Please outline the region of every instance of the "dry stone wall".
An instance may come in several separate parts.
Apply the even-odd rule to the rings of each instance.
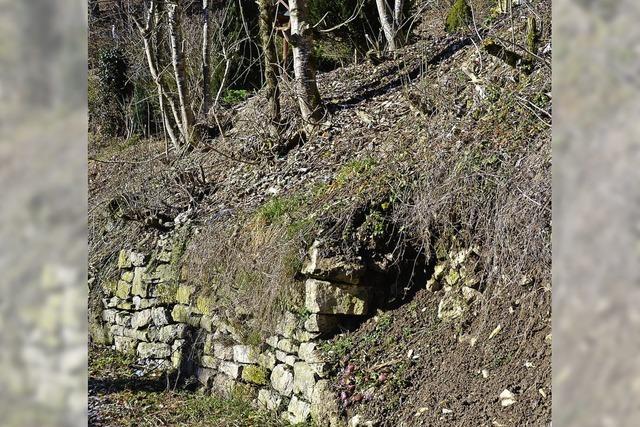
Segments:
[[[119,351],[134,355],[147,365],[163,370],[179,370],[196,376],[201,384],[213,393],[226,396],[239,392],[253,399],[257,406],[276,412],[293,424],[313,419],[320,426],[343,426],[336,397],[330,388],[328,366],[319,350],[321,339],[337,330],[342,322],[367,315],[373,307],[373,293],[365,281],[364,269],[360,266],[329,259],[318,259],[316,244],[302,272],[306,275],[304,316],[287,311],[269,338],[263,342],[247,344],[238,328],[215,314],[212,301],[196,294],[194,286],[180,282],[179,272],[172,261],[171,242],[166,238],[154,255],[123,249],[118,259],[119,281],[103,284],[104,292],[102,319],[108,328],[108,341]]]

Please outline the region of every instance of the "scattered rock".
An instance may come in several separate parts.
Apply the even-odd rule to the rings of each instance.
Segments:
[[[507,389],[505,389],[499,396],[499,400],[502,407],[507,407],[512,405],[516,402],[515,397],[512,392]]]

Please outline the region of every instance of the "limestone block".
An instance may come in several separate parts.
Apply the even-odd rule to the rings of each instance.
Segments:
[[[115,314],[115,323],[118,325],[126,327],[130,327],[131,325],[131,319],[132,315],[127,312],[120,311]]]
[[[110,309],[106,309],[102,311],[102,319],[104,322],[111,323],[115,323],[116,315],[116,310]]]
[[[182,366],[183,358],[184,351],[186,347],[186,340],[175,340],[171,347],[171,360],[173,368],[178,369]]]
[[[307,402],[298,398],[297,396],[293,396],[288,406],[288,410],[289,416],[287,420],[294,425],[302,423],[307,421],[310,415],[311,409],[311,405]]]
[[[220,360],[215,358],[211,356],[203,355],[200,360],[200,364],[204,367],[215,369],[219,369],[218,368],[220,364]]]
[[[311,401],[313,390],[316,382],[316,374],[313,368],[305,362],[296,362],[294,365],[294,383],[293,392],[298,395],[302,396],[306,400]]]
[[[134,307],[132,303],[125,300],[118,299],[118,301],[115,307],[122,310],[127,310],[129,311],[134,309]]]
[[[277,349],[286,353],[293,354],[297,354],[298,350],[298,344],[297,344],[293,341],[291,339],[283,338],[278,341],[277,345]]]
[[[234,351],[233,346],[229,345],[225,345],[224,343],[220,342],[215,342],[213,345],[213,353],[216,358],[223,360],[233,360],[234,356]]]
[[[322,258],[319,255],[319,243],[317,240],[312,246],[309,253],[309,258],[301,272],[309,277],[336,282],[340,282],[350,284],[361,284],[363,278],[366,272],[364,265],[354,262],[348,262],[338,257]]]
[[[468,306],[463,296],[454,291],[452,291],[447,293],[439,303],[437,313],[438,318],[446,322],[449,322],[461,318],[467,310]]]
[[[270,411],[278,411],[282,406],[282,397],[277,393],[272,390],[267,388],[259,389],[258,396],[258,405],[263,409]]]
[[[233,345],[233,358],[235,362],[246,364],[258,364],[258,359],[259,351],[256,347],[247,345]]]
[[[129,259],[131,264],[135,267],[139,267],[144,265],[148,260],[148,256],[145,254],[138,252],[130,251],[129,254]]]
[[[151,310],[151,315],[154,326],[163,326],[168,325],[171,321],[171,317],[170,313],[168,309],[164,307],[156,307]]]
[[[129,283],[132,283],[134,277],[134,273],[131,271],[124,271],[121,276],[121,279]]]
[[[292,337],[298,326],[298,319],[293,313],[286,311],[276,326],[275,332],[280,335],[284,336],[286,338],[292,338]]]
[[[148,296],[149,286],[148,282],[145,279],[146,267],[136,267],[134,271],[134,276],[132,284],[132,291],[131,289],[132,294],[145,298]]]
[[[128,251],[124,249],[123,249],[119,252],[118,263],[118,268],[122,269],[131,268],[132,266]]]
[[[320,426],[335,427],[343,427],[345,423],[341,416],[341,412],[335,391],[332,390],[328,380],[319,380],[314,387],[311,403],[311,416],[316,425]]]
[[[279,393],[284,396],[291,396],[293,389],[293,385],[294,377],[291,368],[284,364],[280,364],[275,367],[272,371],[270,378],[272,387]]]
[[[133,305],[136,310],[141,310],[149,308],[158,306],[161,302],[156,298],[143,298],[137,295],[134,295],[132,301],[133,299]]]
[[[167,358],[171,356],[171,348],[168,344],[158,343],[154,343],[140,342],[137,348],[137,352],[138,356],[144,359],[160,359]]]
[[[269,370],[271,370],[275,367],[276,363],[276,357],[274,352],[270,350],[265,350],[265,351],[261,353],[258,357],[258,364],[263,367]]]
[[[158,328],[149,328],[148,334],[151,341],[166,343],[170,343],[177,339],[181,339],[186,337],[188,332],[188,326],[184,324],[173,324],[165,326]]]
[[[131,290],[132,285],[122,280],[121,279],[118,283],[116,292],[116,296],[121,299],[125,300],[129,298]]]
[[[266,385],[268,382],[268,371],[264,368],[260,366],[254,365],[250,365],[243,367],[241,376],[243,380],[253,384],[262,385]]]
[[[274,348],[276,348],[279,340],[279,337],[274,335],[275,336],[271,336],[266,339],[266,343],[270,346]]]
[[[197,367],[195,371],[196,377],[200,383],[206,387],[210,386],[214,378],[218,373],[217,369],[213,369],[201,367]]]
[[[120,352],[131,355],[135,355],[136,351],[137,341],[133,338],[126,337],[122,336],[114,336],[115,349]]]
[[[213,379],[211,385],[211,389],[213,393],[222,397],[230,397],[235,385],[234,379],[222,373],[218,373]]]
[[[182,285],[177,288],[176,297],[178,303],[187,305],[191,302],[191,298],[195,291],[195,287],[191,285]]]
[[[369,309],[369,304],[372,294],[370,288],[354,285],[340,285],[324,281],[313,279],[307,279],[305,283],[305,306],[311,313],[334,314],[357,315],[365,315]]]
[[[309,342],[300,344],[298,354],[299,358],[308,363],[322,363],[326,361],[324,357],[320,351],[319,351],[317,343]]]
[[[215,301],[213,297],[209,296],[198,296],[196,299],[196,307],[199,312],[206,315],[210,316],[213,314],[215,307]]]
[[[276,360],[291,366],[293,366],[297,360],[296,356],[289,354],[286,353],[279,350],[276,350],[275,355]]]
[[[192,307],[185,305],[174,305],[173,309],[171,314],[173,321],[180,323],[185,323],[195,327],[199,326],[201,316],[194,313]]]
[[[132,338],[138,341],[149,341],[148,336],[146,331],[142,331],[126,328],[122,326],[116,325],[112,325],[110,328],[111,333],[115,336],[121,336],[125,337]]]
[[[151,323],[152,319],[152,309],[145,309],[145,310],[134,312],[131,317],[131,327],[134,329],[139,329],[145,327]]]
[[[299,329],[294,332],[293,337],[294,340],[300,342],[304,342],[311,341],[317,338],[322,335],[319,333],[312,333],[305,330],[304,330]]]
[[[238,378],[241,374],[242,370],[242,366],[236,363],[227,361],[221,361],[219,364],[219,371],[225,374],[234,379]]]

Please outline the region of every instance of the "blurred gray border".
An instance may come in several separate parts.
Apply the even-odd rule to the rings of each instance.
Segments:
[[[86,253],[87,169],[86,163],[87,127],[86,87],[87,83],[86,0],[0,0],[0,188],[3,194],[0,200],[0,290],[0,426],[87,425]]]
[[[553,302],[553,421],[556,426],[638,426],[640,422],[640,283],[638,272],[640,249],[640,101],[638,95],[640,84],[640,3],[635,0],[556,0],[554,6],[554,123]]]

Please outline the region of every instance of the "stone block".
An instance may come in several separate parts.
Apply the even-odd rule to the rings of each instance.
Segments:
[[[247,345],[233,345],[233,358],[235,362],[246,364],[258,364],[258,359],[259,351],[256,347]]]
[[[195,292],[195,287],[191,285],[180,285],[177,290],[176,295],[176,299],[178,303],[187,305],[190,304],[192,296]]]
[[[276,350],[275,355],[276,360],[291,366],[293,366],[297,360],[297,357],[293,355],[289,354],[286,353],[279,350]]]
[[[241,377],[244,381],[254,384],[259,385],[266,385],[269,380],[268,375],[268,371],[264,368],[260,366],[256,365],[249,365],[244,367],[243,366]]]
[[[294,365],[294,383],[293,392],[298,395],[302,396],[306,400],[311,401],[313,391],[316,381],[316,374],[314,369],[306,362],[296,362]]]
[[[159,327],[167,325],[171,322],[171,315],[168,309],[164,307],[156,307],[151,310],[151,314],[152,320],[154,325]]]
[[[227,361],[220,361],[218,369],[221,372],[234,379],[237,379],[241,374],[242,370],[242,366],[236,363]]]
[[[121,276],[121,279],[129,283],[132,283],[134,276],[134,272],[130,271],[124,271]]]
[[[149,256],[143,253],[133,251],[129,251],[129,259],[130,261],[132,266],[137,267],[143,266],[148,260]]]
[[[197,379],[203,386],[207,387],[211,386],[213,379],[218,373],[217,369],[213,369],[202,367],[197,367],[195,370],[195,374]]]
[[[218,373],[213,379],[211,385],[211,389],[213,393],[220,396],[224,398],[230,397],[235,385],[234,379],[222,373]]]
[[[223,360],[233,360],[234,356],[234,351],[233,346],[225,344],[221,342],[215,342],[213,345],[213,351],[214,357]]]
[[[276,363],[276,358],[274,352],[270,350],[265,350],[265,351],[261,353],[258,357],[258,364],[263,367],[269,370],[271,370],[275,367]]]
[[[152,320],[152,309],[145,309],[145,310],[134,312],[131,316],[131,327],[134,329],[138,329],[143,328],[150,324]]]
[[[282,406],[282,397],[277,393],[272,390],[267,388],[259,389],[257,401],[260,408],[265,409],[269,411],[278,411]]]
[[[294,425],[306,422],[309,418],[311,411],[311,407],[310,403],[298,398],[297,396],[293,396],[290,401],[288,407],[288,411],[289,415],[287,418],[290,424]]]
[[[137,295],[135,295],[132,299],[134,308],[137,310],[141,310],[149,308],[158,306],[161,302],[156,298],[143,298]]]
[[[131,290],[132,285],[122,280],[121,279],[118,283],[116,292],[116,296],[121,299],[125,300],[129,298]]]
[[[360,263],[347,261],[338,257],[322,258],[319,254],[319,243],[317,240],[312,246],[309,253],[309,258],[303,267],[302,273],[310,277],[335,282],[339,282],[356,285],[361,284],[366,272],[366,268]]]
[[[336,396],[336,392],[332,390],[328,380],[319,380],[316,384],[313,391],[311,402],[311,412],[310,414],[315,424],[319,426],[336,427],[341,427],[345,424],[341,417],[341,410]]]
[[[126,337],[122,336],[114,336],[115,349],[120,352],[131,355],[135,355],[136,353],[137,340],[133,338]]]
[[[144,359],[158,359],[169,358],[171,355],[171,348],[168,344],[158,343],[152,343],[140,342],[137,348],[137,352],[138,356]]]
[[[318,343],[309,342],[300,344],[298,354],[299,358],[308,363],[322,363],[326,361],[324,357],[318,348]]]
[[[172,310],[171,314],[173,321],[180,323],[185,323],[195,327],[199,326],[201,315],[195,314],[192,307],[184,305],[175,305]]]
[[[311,313],[332,314],[357,315],[363,315],[367,314],[372,293],[370,288],[356,285],[340,285],[324,281],[313,279],[307,279],[305,283],[305,306]]]
[[[299,345],[293,341],[293,340],[285,338],[278,340],[277,347],[277,349],[286,353],[293,354],[297,354]]]
[[[186,337],[188,332],[188,326],[184,324],[173,324],[165,326],[158,328],[149,328],[148,334],[151,341],[166,343],[170,343],[177,339],[181,339]]]
[[[123,249],[119,252],[118,263],[118,268],[123,269],[131,268],[132,266],[128,251],[124,249]]]
[[[134,271],[134,277],[132,283],[132,291],[131,289],[132,294],[145,298],[148,296],[149,290],[149,284],[145,279],[146,267],[136,267]]]
[[[126,327],[130,327],[131,325],[131,320],[132,316],[128,312],[118,311],[115,315],[115,323],[120,326]]]
[[[178,369],[182,366],[184,351],[186,347],[186,340],[175,340],[171,347],[171,358],[172,368]]]
[[[218,369],[220,365],[220,360],[208,355],[203,355],[200,360],[200,364],[205,367],[214,369]]]
[[[280,335],[284,336],[286,338],[292,338],[294,333],[298,326],[298,319],[293,313],[286,311],[276,326],[275,332]]]
[[[101,316],[103,321],[109,323],[115,323],[116,315],[117,311],[112,309],[106,309],[102,311],[102,316]]]
[[[289,366],[282,364],[275,367],[272,371],[270,378],[272,387],[279,393],[284,396],[288,397],[292,395],[293,389],[293,384],[294,378],[292,370]]]

